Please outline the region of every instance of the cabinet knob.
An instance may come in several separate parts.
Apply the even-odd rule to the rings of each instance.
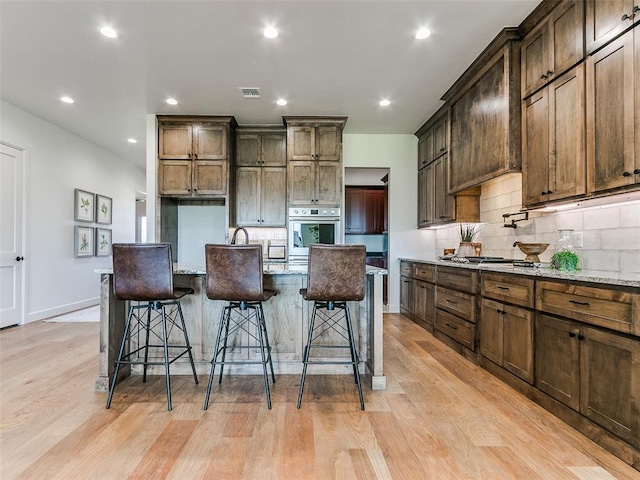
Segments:
[[[548,193],[544,191],[543,192],[542,190],[541,195],[545,195]]]
[[[640,169],[635,169],[633,173],[636,174],[640,174]]]
[[[22,256],[18,256],[14,259],[17,261],[23,261],[24,259],[24,257]]]
[[[547,76],[549,75],[543,74],[540,76],[541,79],[545,79],[549,77]]]
[[[578,339],[582,341],[583,340],[585,339],[585,336],[583,335],[578,335]]]
[[[550,190],[549,189],[546,193],[550,195],[550,194],[554,193]]]
[[[627,177],[631,176],[631,173],[626,171],[625,172],[624,171],[622,175],[623,177]]]
[[[573,337],[572,338],[576,336],[577,335],[573,332],[569,332],[569,337]]]
[[[547,76],[549,76],[553,75],[554,72],[550,70],[549,69],[546,73]]]
[[[632,20],[634,16],[634,14],[629,15],[625,13],[621,18],[622,21],[628,20]]]

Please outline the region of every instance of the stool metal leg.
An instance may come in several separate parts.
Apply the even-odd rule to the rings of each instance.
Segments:
[[[133,306],[130,306],[125,324],[121,343],[118,356],[115,363],[114,375],[112,381],[107,401],[106,408],[109,409],[110,407],[120,367],[120,364],[124,351],[129,334],[128,334],[132,316],[133,312]]]
[[[262,329],[265,340],[266,346],[268,353],[268,357],[272,378],[274,385],[276,382],[272,360],[271,347],[269,341],[264,314],[262,306],[262,301],[257,305],[259,306],[260,320],[260,326]]]
[[[255,306],[257,307],[253,307],[256,320],[256,328],[258,336],[260,347],[260,352],[262,361],[263,371],[263,376],[265,388],[265,392],[267,397],[267,401],[268,409],[272,408],[270,396],[269,378],[267,368],[267,364],[269,360],[270,363],[270,352],[268,352],[268,358],[265,354],[265,344],[263,336],[263,328],[262,326],[263,320],[261,317],[260,306]]]
[[[167,396],[167,407],[169,411],[172,410],[171,395],[170,370],[169,364],[168,345],[168,337],[165,306],[166,305],[162,304],[161,309],[162,322],[163,344],[164,357],[165,371],[166,382]]]
[[[145,339],[145,350],[143,370],[143,383],[146,382],[147,372],[147,367],[149,347],[149,341],[151,326],[151,304],[149,304],[147,308],[146,336]]]
[[[187,332],[186,326],[183,315],[180,303],[178,301],[177,306],[178,312],[181,322],[189,357],[192,368],[195,384],[199,384],[195,366],[195,365]]]
[[[222,384],[223,373],[228,345],[229,332],[231,319],[232,308],[232,306],[225,307],[226,316],[225,317],[225,331],[223,341],[221,366],[220,371],[219,380],[219,384]]]
[[[303,369],[301,377],[297,406],[298,410],[300,408],[304,387],[306,377],[306,373],[309,359],[309,355],[310,349],[313,333],[317,307],[315,301],[314,303],[309,328],[307,343],[304,350],[303,355]]]
[[[355,345],[352,324],[349,309],[345,302],[345,309],[347,326],[352,359],[354,368],[354,373],[356,384],[358,389],[361,411],[365,409],[358,366],[358,357]]]
[[[204,405],[204,410],[207,410],[208,408],[210,393],[215,372],[215,368],[218,355],[219,351],[219,346],[223,328],[224,330],[227,307],[225,307],[222,312],[220,317],[216,339],[214,347],[214,352],[213,357],[211,363],[211,368],[208,383]]]

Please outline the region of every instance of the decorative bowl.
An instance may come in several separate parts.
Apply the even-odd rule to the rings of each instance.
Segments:
[[[526,256],[524,260],[531,262],[540,262],[538,255],[543,253],[549,245],[548,243],[535,243],[515,242],[513,246],[517,246]]]

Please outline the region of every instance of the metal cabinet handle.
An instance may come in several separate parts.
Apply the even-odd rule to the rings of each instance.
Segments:
[[[624,171],[622,175],[623,177],[627,177],[631,176],[631,173],[626,171],[625,172]]]
[[[577,305],[585,306],[589,306],[589,303],[587,302],[582,302],[574,300],[570,300],[569,302],[574,304]]]
[[[632,20],[634,16],[634,14],[629,15],[625,13],[621,18],[622,21],[628,20]]]
[[[549,69],[546,73],[547,76],[549,76],[553,75],[554,72],[550,70]]]
[[[585,339],[585,336],[583,335],[578,335],[578,339],[581,341]]]
[[[14,259],[17,261],[23,261],[24,259],[24,257],[22,256],[18,256]]]
[[[633,173],[636,174],[640,174],[640,169],[635,169]]]
[[[500,286],[496,287],[501,290],[505,290],[508,291],[509,289],[508,287]]]
[[[569,332],[569,337],[573,337],[572,338],[576,336],[577,335],[573,332]]]
[[[452,325],[448,323],[445,323],[445,325],[455,330],[457,330],[457,326]]]
[[[545,74],[543,74],[539,77],[542,79],[546,79],[549,77]]]
[[[444,300],[448,303],[450,303],[456,305],[457,305],[457,302],[447,299]]]
[[[545,193],[547,193],[549,195],[553,193],[553,191],[549,190]]]

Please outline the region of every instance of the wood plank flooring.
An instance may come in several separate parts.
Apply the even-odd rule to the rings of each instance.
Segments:
[[[213,389],[209,411],[202,410],[207,378],[195,386],[190,376],[172,377],[174,410],[167,413],[163,376],[153,377],[144,385],[139,377],[131,377],[117,387],[111,410],[104,409],[106,394],[93,392],[97,371],[98,323],[36,323],[0,331],[0,479],[174,479],[185,480],[208,479],[567,479],[639,479],[639,473],[487,373],[465,360],[405,317],[393,313],[385,316],[385,372],[389,386],[383,393],[364,388],[366,411],[361,413],[352,376],[308,376],[302,408],[296,409],[299,376],[279,375],[272,391],[273,410],[267,410],[261,376],[228,377]]]

